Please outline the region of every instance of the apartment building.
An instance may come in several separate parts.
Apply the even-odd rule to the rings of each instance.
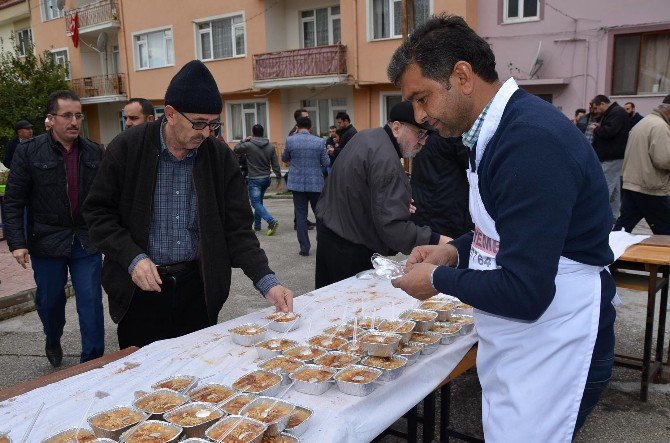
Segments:
[[[32,34],[30,22],[30,9],[28,0],[0,0],[0,47],[2,51],[8,51],[16,48],[19,54],[25,54],[28,49],[32,44]]]
[[[389,108],[400,99],[399,93],[387,80],[386,67],[391,56],[402,40],[401,0],[228,0],[221,2],[205,0],[97,0],[32,0],[32,27],[37,50],[47,49],[69,66],[69,74],[74,90],[80,94],[87,118],[86,130],[90,138],[106,145],[122,128],[121,112],[125,99],[136,96],[149,98],[162,111],[164,93],[169,81],[184,63],[196,58],[205,62],[217,80],[224,102],[222,136],[232,144],[250,134],[253,124],[262,123],[272,141],[282,143],[293,124],[293,111],[302,106],[309,110],[316,132],[324,134],[338,111],[346,111],[358,129],[378,126],[385,122]],[[477,0],[414,0],[414,23],[421,23],[431,14],[446,11],[464,16],[473,27],[477,25]],[[77,15],[79,46],[74,48],[70,26]]]
[[[496,56],[498,73],[503,81],[513,76],[521,86],[553,103],[563,111],[566,116],[572,117],[576,108],[588,108],[589,100],[599,93],[609,95],[621,105],[629,101],[634,102],[639,113],[648,114],[670,91],[670,8],[667,0],[632,1],[628,0],[493,0],[479,3],[478,20],[478,33],[489,41]]]

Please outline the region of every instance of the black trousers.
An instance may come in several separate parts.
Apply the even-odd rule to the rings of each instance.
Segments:
[[[205,300],[204,285],[198,269],[194,268],[173,274],[161,274],[161,292],[150,292],[136,288],[127,312],[118,325],[117,332],[120,349],[132,346],[144,346],[159,340],[178,337],[204,328],[215,324],[217,320],[211,321],[208,317]]]
[[[622,228],[627,232],[631,232],[643,217],[645,218],[653,233],[657,235],[670,235],[670,196],[657,196],[645,194],[625,189],[622,190],[622,203],[619,217],[614,226],[614,230],[619,230]]]
[[[371,258],[375,252],[365,246],[351,242],[343,238],[326,227],[321,223],[317,221],[317,248],[316,257],[315,290],[355,275],[359,272],[370,269],[372,269]]]

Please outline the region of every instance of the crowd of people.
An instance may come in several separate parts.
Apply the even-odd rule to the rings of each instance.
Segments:
[[[501,83],[491,47],[459,17],[442,15],[418,27],[396,51],[388,66],[388,78],[401,90],[404,100],[392,108],[383,127],[357,131],[347,113],[339,113],[326,139],[313,134],[309,113],[303,108],[294,111],[295,126],[287,136],[281,160],[290,164],[285,184],[292,194],[300,256],[311,255],[309,206],[316,216],[316,289],[369,269],[372,254],[409,254],[405,274],[391,283],[418,300],[443,292],[473,306],[479,339],[477,366],[482,389],[485,438],[491,441],[570,441],[597,402],[611,374],[614,349],[614,281],[606,268],[614,259],[607,240],[613,227],[631,230],[644,217],[654,233],[670,235],[670,96],[644,119],[629,102],[623,108],[602,94],[593,98],[588,111],[578,110],[572,123],[552,105],[519,88],[513,77]],[[121,349],[181,335],[214,325],[230,291],[231,267],[241,268],[262,296],[279,311],[292,311],[293,294],[272,271],[257,236],[265,219],[269,235],[276,235],[279,223],[262,203],[274,173],[278,186],[282,179],[276,150],[260,124],[252,127],[252,135],[231,149],[216,134],[221,126],[222,99],[214,78],[203,63],[194,59],[176,74],[166,89],[164,117],[156,121],[150,101],[132,98],[124,107],[125,128],[104,150],[81,135],[81,99],[68,90],[51,93],[47,105],[48,133],[32,138],[30,122],[18,122],[4,206],[5,235],[14,258],[25,268],[31,259],[37,286],[36,306],[46,334],[45,354],[54,367],[61,365],[66,278],[72,275],[82,338],[82,362],[104,354],[104,333],[101,286],[106,290]],[[400,159],[414,158],[411,181]],[[241,175],[237,155],[246,157],[246,178]]]

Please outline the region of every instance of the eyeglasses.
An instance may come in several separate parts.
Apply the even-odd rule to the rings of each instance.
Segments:
[[[198,130],[202,130],[207,127],[212,131],[218,130],[222,125],[221,121],[214,121],[210,122],[200,121],[193,121],[181,111],[176,111],[180,114],[185,118],[191,123],[193,129]]]
[[[413,127],[414,126],[406,123],[403,123],[403,125],[409,128],[412,128],[411,131],[414,132],[418,139],[418,140],[422,140],[428,136],[429,132],[428,130],[422,129],[417,130],[419,131],[414,131]]]
[[[60,114],[50,114],[52,115],[61,117],[67,120],[71,120],[73,117],[77,119],[76,120],[80,121],[84,119],[85,115],[82,113],[78,113],[66,112],[68,113]]]

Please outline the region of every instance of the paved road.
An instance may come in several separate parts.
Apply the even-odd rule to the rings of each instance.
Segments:
[[[670,385],[652,385],[648,403],[638,401],[639,383],[639,372],[622,368],[615,368],[611,384],[576,441],[581,442],[612,441],[635,442],[668,442],[670,433]],[[44,355],[44,338],[39,320],[35,311],[0,323],[0,389],[49,373],[53,371]],[[270,260],[270,264],[283,283],[300,295],[313,289],[315,235],[312,230],[310,234],[313,244],[311,256],[305,258],[298,255],[299,248],[292,226],[292,204],[290,200],[268,200],[267,207],[280,221],[279,234],[268,238],[263,231],[259,238]],[[625,305],[619,309],[616,327],[617,337],[617,352],[633,355],[641,355],[647,297],[640,293],[620,291]],[[481,390],[474,371],[454,381],[452,409],[452,423],[461,430],[481,435]],[[238,270],[234,270],[231,295],[218,320],[224,321],[266,306],[265,301],[255,290],[249,280]],[[80,348],[78,328],[74,299],[69,299],[67,306],[67,322],[62,343],[66,354],[63,362],[64,366],[76,365]],[[114,323],[106,316],[107,352],[118,349]],[[15,271],[2,269],[3,286],[14,278]],[[393,426],[402,429],[406,424],[401,420]],[[388,436],[383,442],[402,441]],[[669,340],[666,336],[666,347]]]

